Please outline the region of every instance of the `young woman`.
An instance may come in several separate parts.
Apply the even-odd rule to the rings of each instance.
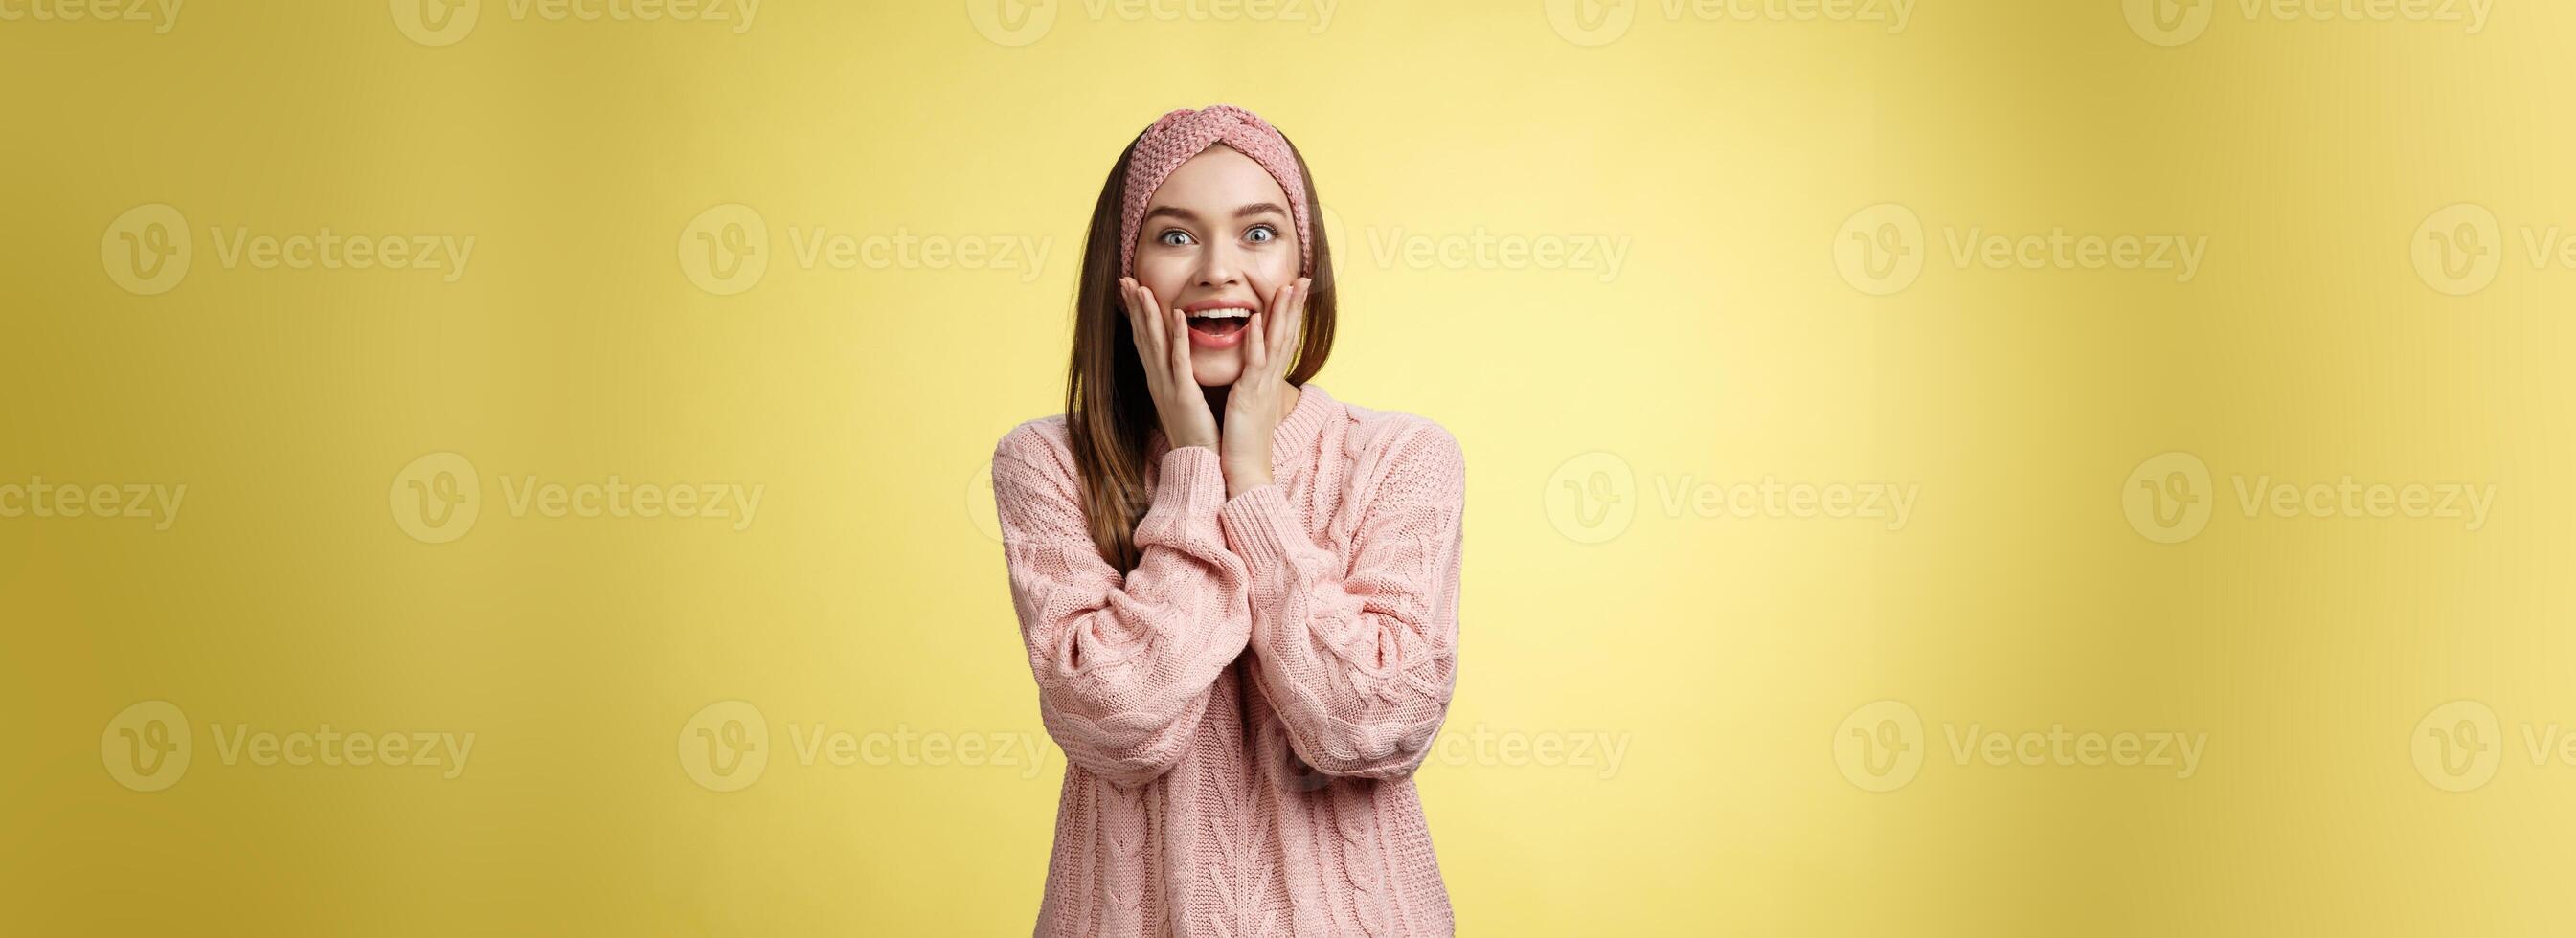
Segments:
[[[1450,936],[1451,908],[1411,777],[1444,719],[1455,680],[1464,464],[1455,438],[1429,419],[1340,402],[1308,380],[1323,365],[1334,331],[1335,289],[1303,156],[1275,129],[1247,110],[1222,105],[1166,113],[1129,144],[1109,173],[1087,233],[1064,414],[1021,423],[997,443],[992,466],[1011,591],[1047,730],[1068,755],[1038,936]]]

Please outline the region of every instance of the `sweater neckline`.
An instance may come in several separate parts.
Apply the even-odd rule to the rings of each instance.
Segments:
[[[1284,416],[1274,432],[1272,457],[1274,466],[1283,468],[1304,465],[1308,460],[1307,455],[1328,421],[1336,402],[1320,385],[1310,380],[1297,386],[1298,398],[1290,413]],[[1149,429],[1149,451],[1154,461],[1169,450],[1168,440],[1158,425]]]

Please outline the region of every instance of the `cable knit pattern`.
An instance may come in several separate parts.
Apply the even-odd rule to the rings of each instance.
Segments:
[[[1203,447],[1170,448],[1158,430],[1148,438],[1149,509],[1134,533],[1142,560],[1123,576],[1098,555],[1085,526],[1063,416],[1018,425],[994,449],[993,478],[1014,605],[1037,686],[1042,721],[1068,758],[1037,935],[1041,938],[1452,936],[1453,917],[1412,778],[1442,723],[1455,682],[1464,483],[1462,454],[1453,436],[1427,418],[1341,403],[1310,382],[1274,436],[1273,481],[1228,499],[1216,451]]]

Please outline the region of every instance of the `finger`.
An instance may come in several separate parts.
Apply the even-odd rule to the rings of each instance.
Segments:
[[[1131,281],[1121,278],[1118,284],[1121,307],[1130,326],[1131,342],[1145,361],[1152,361],[1151,348],[1147,342],[1148,332],[1140,314],[1140,306],[1136,298]]]
[[[1134,288],[1139,309],[1139,316],[1145,324],[1148,348],[1152,354],[1148,361],[1158,360],[1166,350],[1167,340],[1163,317],[1152,291],[1138,283]]]
[[[1246,373],[1253,376],[1265,376],[1265,367],[1268,360],[1266,342],[1262,341],[1264,322],[1264,312],[1256,309],[1248,319],[1245,328],[1245,343]]]
[[[1175,310],[1169,315],[1168,322],[1171,338],[1170,363],[1174,389],[1187,389],[1196,387],[1192,366],[1192,352],[1186,313]]]
[[[1290,295],[1281,314],[1275,317],[1265,338],[1271,344],[1271,357],[1284,364],[1290,356],[1297,340],[1297,330],[1302,321],[1310,280],[1300,278],[1289,286]]]

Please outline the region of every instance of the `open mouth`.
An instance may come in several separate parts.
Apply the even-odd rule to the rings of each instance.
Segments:
[[[1239,334],[1247,325],[1251,309],[1237,307],[1223,307],[1196,311],[1188,315],[1188,326],[1192,332],[1215,338],[1226,338]]]

